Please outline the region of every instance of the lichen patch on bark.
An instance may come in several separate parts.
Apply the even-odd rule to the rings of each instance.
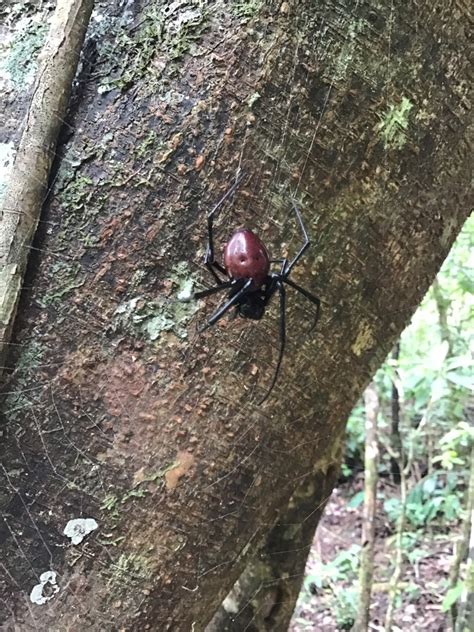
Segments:
[[[356,338],[351,347],[352,351],[356,356],[360,356],[364,353],[369,351],[375,343],[372,332],[372,327],[367,321],[362,321],[359,325]]]

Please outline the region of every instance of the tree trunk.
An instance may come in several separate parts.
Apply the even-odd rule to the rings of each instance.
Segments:
[[[359,582],[359,598],[357,616],[354,628],[355,632],[365,632],[368,628],[370,620],[370,607],[373,581],[374,565],[375,523],[377,496],[379,453],[378,444],[378,432],[379,398],[375,385],[371,384],[365,389],[364,398],[366,415],[365,428],[365,452],[364,501],[362,525],[362,549],[360,557]]]
[[[392,352],[391,356],[393,363],[393,369],[395,376],[392,382],[391,405],[391,424],[390,439],[391,449],[395,454],[390,456],[390,467],[393,480],[396,485],[399,485],[401,481],[399,460],[402,452],[402,440],[400,432],[400,403],[399,399],[400,395],[397,384],[398,380],[399,361],[401,341],[398,340]]]
[[[474,628],[474,511],[471,511],[471,516],[470,520],[471,526],[469,546],[468,556],[462,593],[459,602],[459,612],[455,626],[455,632],[468,632]]]
[[[452,624],[452,629],[458,632],[464,632],[464,628],[471,629],[474,622],[474,445],[471,449],[471,461],[469,481],[466,497],[466,515],[463,521],[460,538],[455,544],[453,561],[449,573],[448,590],[454,590],[460,580],[465,582],[459,603],[454,603],[450,610],[450,617]],[[460,578],[462,564],[467,556],[465,578]]]
[[[469,211],[469,201],[467,4],[448,2],[434,8],[427,0],[411,5],[388,1],[375,8],[367,2],[163,2],[100,4],[94,24],[97,58],[88,82],[77,87],[81,98],[71,120],[76,133],[63,149],[52,200],[45,211],[9,360],[14,368],[5,389],[0,498],[4,572],[0,580],[1,624],[7,629],[174,630],[200,632],[279,520],[296,488],[337,468],[345,420],[358,396],[394,343],[428,287]],[[193,287],[209,282],[200,264],[206,241],[205,214],[230,186],[240,166],[248,176],[217,225],[220,243],[242,223],[259,232],[274,258],[295,255],[302,239],[289,214],[293,199],[300,207],[314,244],[292,277],[323,300],[322,318],[315,332],[308,333],[307,305],[288,290],[288,343],[280,378],[265,406],[256,405],[273,377],[278,341],[278,305],[259,323],[235,319],[197,335],[196,327],[219,301],[184,302]],[[295,528],[280,523],[283,550]]]
[[[223,602],[210,623],[206,628],[206,632],[223,632],[245,630],[249,632],[255,632],[263,630],[287,630],[300,591],[308,554],[312,545],[315,530],[336,480],[339,471],[339,467],[332,467],[326,472],[317,472],[314,479],[307,478],[295,491],[286,510],[281,512],[279,521],[269,533],[265,543],[261,548],[258,555],[251,559],[241,576]]]

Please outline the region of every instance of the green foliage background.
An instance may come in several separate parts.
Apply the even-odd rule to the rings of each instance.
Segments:
[[[385,541],[377,545],[389,556],[394,547],[396,526],[400,516],[401,504],[397,484],[393,482],[393,454],[401,449],[394,444],[392,433],[392,387],[396,383],[400,400],[400,436],[403,455],[411,460],[408,482],[405,530],[402,540],[405,568],[412,569],[422,560],[431,556],[433,542],[442,541],[451,545],[461,530],[474,436],[473,360],[474,338],[474,215],[466,223],[436,279],[400,340],[400,350],[398,360],[391,354],[373,378],[380,402],[379,427],[380,461],[379,465],[378,518],[389,526]],[[308,602],[317,593],[319,606],[332,612],[337,629],[350,629],[354,622],[358,600],[357,584],[360,545],[348,542],[346,550],[339,550],[330,562],[315,561],[305,579],[300,605]],[[345,505],[352,510],[363,507],[364,491],[353,491],[360,487],[364,467],[365,411],[362,398],[352,412],[347,427],[346,456],[342,471],[345,482],[343,487],[353,489]],[[461,595],[462,582],[450,588],[446,572],[439,577],[440,611],[446,612]],[[408,603],[417,601],[423,590],[408,572],[401,582],[402,587],[396,601],[399,611]],[[394,566],[381,570],[376,567],[376,582],[389,581]],[[303,631],[306,623],[300,616],[297,620]]]

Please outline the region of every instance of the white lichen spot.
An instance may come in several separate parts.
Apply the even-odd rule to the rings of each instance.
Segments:
[[[91,21],[98,23],[102,22],[104,19],[104,14],[100,13],[98,10],[94,10],[91,16]]]
[[[63,532],[66,536],[70,538],[73,545],[80,544],[82,541],[89,533],[98,528],[98,524],[94,519],[88,518],[71,519],[66,525]]]
[[[193,295],[193,279],[184,279],[180,284],[180,288],[177,294],[177,299],[182,302],[188,302],[192,299]]]
[[[40,583],[34,586],[30,594],[30,598],[31,602],[38,605],[42,605],[53,598],[59,591],[60,589],[56,581],[56,573],[53,571],[46,571],[40,575]]]
[[[373,346],[375,342],[373,337],[371,328],[367,322],[361,322],[358,333],[356,338],[354,342],[351,347],[352,351],[355,355],[360,357],[362,354]]]
[[[13,142],[6,143],[0,143],[0,197],[2,196],[5,188],[6,188],[14,158],[15,152],[15,148]]]
[[[187,8],[183,5],[191,4],[182,0],[178,0],[167,4],[166,8],[162,9],[166,19],[165,29],[171,34],[176,35],[195,25],[199,25],[203,18],[203,12],[199,7]]]
[[[227,613],[237,614],[238,613],[240,608],[238,603],[231,593],[222,601],[222,606]]]

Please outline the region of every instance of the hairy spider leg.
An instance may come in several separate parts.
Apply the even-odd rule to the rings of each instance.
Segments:
[[[208,239],[208,245],[204,261],[205,265],[218,284],[224,283],[217,273],[216,270],[222,274],[227,276],[226,270],[219,263],[215,261],[213,234],[213,223],[215,214],[229,197],[233,194],[245,177],[245,173],[241,173],[234,183],[217,203],[209,213],[207,217]]]
[[[283,281],[293,288],[299,292],[308,300],[316,306],[316,312],[315,319],[309,331],[313,330],[319,319],[320,313],[320,303],[321,305],[320,299],[309,292],[294,282],[290,279],[284,276]]]
[[[287,267],[285,271],[286,278],[290,273],[292,269],[296,264],[310,245],[310,240],[307,233],[299,210],[297,206],[293,204],[292,208],[295,213],[304,237],[305,242],[298,252],[294,258]]]
[[[264,397],[258,403],[259,406],[266,400],[272,391],[276,383],[282,362],[285,348],[286,338],[286,291],[279,275],[275,275],[274,279],[276,279],[274,287],[270,286],[268,297],[265,303],[266,306],[278,288],[280,299],[280,321],[279,325],[280,343],[280,347],[279,354],[275,371],[270,387]]]
[[[205,326],[200,330],[201,332],[208,328],[212,326],[226,314],[233,306],[237,304],[242,296],[246,293],[248,289],[253,283],[252,279],[248,279],[242,287],[221,306],[218,309],[210,318]],[[235,286],[240,280],[236,281],[232,281]]]

